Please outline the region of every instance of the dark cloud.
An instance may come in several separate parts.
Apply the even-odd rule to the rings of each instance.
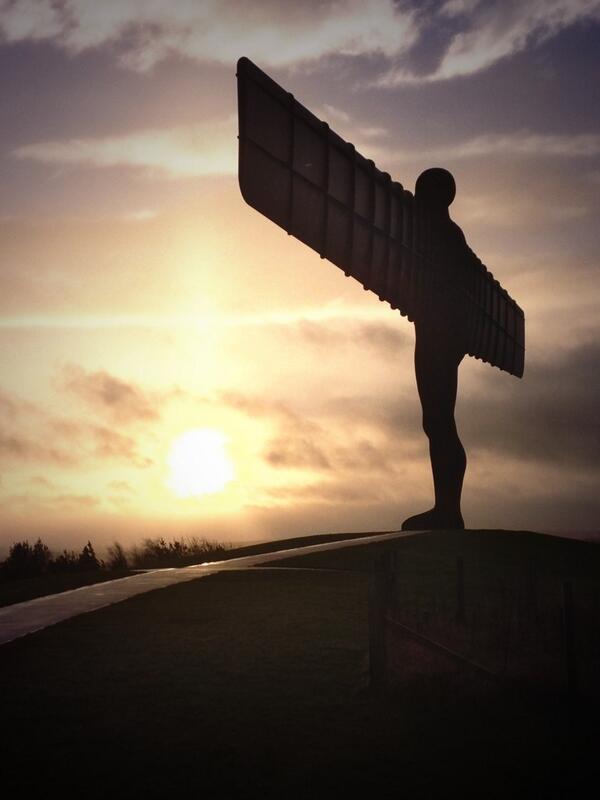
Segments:
[[[555,37],[562,31],[582,21],[592,22],[600,20],[600,5],[592,0],[530,0],[525,4],[517,0],[449,0],[440,4],[429,1],[419,16],[421,37],[409,58],[386,75],[383,81],[389,85],[396,85],[415,80],[444,80],[472,75],[486,70],[498,62],[535,47]]]
[[[523,381],[483,365],[477,381],[459,389],[456,414],[461,436],[469,453],[481,450],[500,456],[562,468],[568,471],[598,470],[600,447],[600,344],[588,342],[561,354],[553,361],[542,361],[529,357]],[[276,432],[264,453],[265,460],[273,466],[313,470],[324,473],[367,470],[383,474],[392,472],[423,448],[425,443],[416,391],[412,389],[395,398],[376,395],[332,398],[324,402],[321,410],[305,416],[284,403],[266,401],[239,393],[221,396],[227,403],[249,415],[270,417],[276,426]]]
[[[92,408],[105,414],[119,422],[152,421],[159,418],[158,408],[164,400],[164,396],[152,396],[131,382],[127,382],[104,371],[88,372],[76,365],[70,365],[63,370],[63,384],[67,389],[81,398]]]
[[[597,470],[600,445],[600,344],[588,342],[556,356],[556,360],[540,361],[530,357],[522,381],[482,364],[477,383],[471,382],[471,388],[459,387],[457,406],[457,419],[461,435],[468,451],[484,450],[523,461],[536,461],[575,470],[583,468]],[[354,427],[369,425],[387,445],[382,451],[389,460],[406,457],[407,450],[424,440],[416,391],[412,391],[397,398],[374,396],[332,398],[326,405],[327,414],[350,430]]]
[[[598,470],[600,448],[600,344],[589,343],[562,354],[556,361],[540,362],[533,361],[527,365],[524,380],[518,381],[503,375],[501,382],[496,374],[487,374],[482,391],[464,396],[459,400],[461,428],[468,446],[490,450],[525,460],[537,460],[567,467]]]

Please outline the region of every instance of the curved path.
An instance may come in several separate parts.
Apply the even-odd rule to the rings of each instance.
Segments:
[[[82,587],[72,590],[0,608],[0,645],[78,615],[90,612],[140,594],[182,582],[198,579],[218,572],[265,565],[295,556],[368,544],[419,535],[415,532],[395,532],[378,535],[285,549],[259,555],[234,558],[223,561],[208,562],[182,568],[157,569],[131,576]]]

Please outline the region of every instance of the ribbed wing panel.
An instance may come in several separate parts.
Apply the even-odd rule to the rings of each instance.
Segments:
[[[428,219],[417,213],[412,194],[356,151],[353,145],[345,141],[245,57],[238,62],[239,157],[239,183],[243,197],[251,206],[340,268],[412,321],[417,318],[430,293],[436,292],[436,270],[427,257],[430,234]],[[469,354],[520,377],[524,367],[524,316],[522,310],[467,247],[464,256],[470,268],[466,302],[469,318]]]

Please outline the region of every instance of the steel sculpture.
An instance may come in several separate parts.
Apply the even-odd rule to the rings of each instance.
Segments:
[[[248,59],[242,57],[237,64],[239,128],[239,185],[247,203],[341,269],[416,324],[416,381],[424,413],[424,427],[429,439],[437,505],[431,511],[405,521],[403,528],[461,528],[460,497],[466,460],[454,424],[457,368],[466,353],[521,378],[524,372],[524,313],[468,246],[460,229],[449,218],[448,207],[454,196],[454,179],[446,170],[435,168],[421,174],[413,194],[364,157]]]

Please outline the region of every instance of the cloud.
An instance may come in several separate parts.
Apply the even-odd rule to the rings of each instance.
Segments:
[[[157,420],[159,416],[158,408],[164,400],[164,396],[154,396],[138,387],[133,383],[122,380],[104,371],[92,372],[87,372],[79,366],[71,365],[63,370],[62,382],[66,389],[83,399],[92,408],[106,414],[117,422],[150,421]]]
[[[31,477],[29,482],[31,486],[41,487],[42,489],[53,490],[55,489],[55,484],[47,478],[43,476],[36,475]]]
[[[107,426],[61,418],[57,418],[49,420],[49,427],[60,444],[68,452],[72,452],[81,460],[94,459],[129,462],[138,467],[143,468],[151,465],[151,460],[139,454],[136,441],[130,436],[119,432]]]
[[[524,130],[501,134],[489,133],[441,146],[397,149],[380,143],[369,146],[368,155],[382,162],[421,163],[425,160],[443,163],[454,160],[464,160],[476,158],[502,157],[534,159],[553,158],[591,158],[600,155],[600,135],[591,133],[571,134],[547,134]]]
[[[385,127],[369,125],[365,125],[358,122],[347,112],[332,105],[326,103],[314,109],[314,113],[321,118],[334,124],[338,134],[347,139],[352,139],[359,150],[364,146],[369,147],[372,140],[376,140],[389,135],[389,130]]]
[[[50,0],[4,0],[0,5],[2,15],[1,28],[7,41],[48,39],[74,54],[109,44],[115,48],[123,65],[136,70],[146,70],[170,55],[176,54],[199,60],[233,64],[241,54],[271,66],[287,66],[314,60],[332,54],[357,55],[381,53],[387,56],[397,55],[411,45],[417,35],[414,10],[397,8],[392,0],[336,0],[290,4],[272,0],[245,4],[239,0],[176,0],[168,3],[163,0],[102,0],[64,0],[60,4]]]
[[[395,475],[401,460],[399,452],[406,454],[410,433],[400,442],[397,437],[389,438],[387,425],[382,429],[380,422],[382,402],[379,397],[371,398],[366,404],[360,405],[355,398],[342,398],[309,415],[296,410],[286,403],[268,401],[240,393],[222,393],[219,397],[220,402],[245,413],[249,418],[265,417],[273,423],[275,431],[262,452],[265,462],[276,469],[299,470],[327,475],[333,480],[333,476],[358,473],[365,475]]]
[[[71,493],[54,494],[46,496],[33,496],[29,493],[8,495],[4,500],[5,507],[10,511],[26,512],[28,514],[56,514],[60,512],[74,512],[91,509],[100,505],[100,499],[91,495]]]
[[[599,0],[455,0],[447,0],[438,4],[387,0],[313,0],[297,4],[282,3],[278,0],[244,3],[239,0],[147,0],[61,0],[0,0],[0,32],[7,42],[49,40],[72,55],[96,48],[110,47],[124,67],[144,72],[173,54],[200,61],[233,65],[242,53],[268,67],[290,67],[310,63],[329,56],[368,57],[384,71],[375,83],[388,87],[406,83],[445,80],[475,74],[508,57],[544,42],[576,23],[600,19]],[[424,75],[410,66],[410,55],[418,47],[438,49],[441,36],[446,40],[438,61]]]
[[[386,441],[377,444],[364,438],[356,438],[347,434],[339,424],[328,431],[312,422],[312,431],[292,429],[272,440],[265,452],[265,460],[274,467],[281,467],[289,469],[306,469],[316,472],[329,472],[338,475],[344,472],[367,472],[371,475],[375,473],[395,474],[396,470],[390,457],[391,449]]]
[[[12,421],[20,415],[25,414],[34,415],[39,413],[39,409],[32,403],[19,397],[14,396],[0,391],[0,416],[8,420]]]
[[[315,432],[312,436],[305,432],[294,431],[293,435],[281,436],[271,441],[265,453],[265,460],[274,467],[295,468],[317,470],[331,470],[332,466],[331,460],[325,452],[322,446],[318,444],[319,435]]]
[[[600,384],[596,377],[600,372],[600,344],[589,342],[555,355],[554,360],[528,363],[523,382],[508,378],[500,384],[495,375],[486,376],[482,390],[462,397],[458,400],[465,441],[470,442],[472,447],[489,450],[522,460],[544,462],[575,470],[599,470],[598,455],[600,447]]]
[[[391,499],[391,492],[380,485],[365,486],[363,483],[358,490],[355,483],[330,483],[322,481],[305,485],[288,485],[271,487],[265,491],[265,495],[280,501],[291,501],[295,503],[325,503],[334,505],[349,504],[360,505],[366,503],[380,502]]]
[[[353,349],[359,348],[369,350],[382,357],[395,357],[402,350],[408,346],[412,346],[412,337],[398,328],[396,324],[374,323],[357,323],[349,319],[339,323],[329,323],[303,319],[295,324],[286,326],[286,333],[291,336],[300,338],[304,343],[329,350],[349,347]]]
[[[120,166],[140,168],[172,178],[214,175],[235,174],[237,170],[237,122],[232,117],[222,120],[216,120],[168,129],[140,131],[120,136],[40,142],[23,146],[13,151],[13,157],[46,163],[110,168]]]
[[[68,511],[86,509],[93,507],[98,506],[100,502],[99,498],[90,495],[76,494],[63,494],[51,497],[50,505],[54,510],[63,511]]]
[[[469,454],[484,451],[490,456],[504,459],[516,469],[520,463],[561,469],[566,481],[580,474],[596,474],[599,468],[600,434],[600,385],[596,377],[600,372],[600,345],[595,341],[586,341],[574,347],[546,355],[546,361],[529,356],[524,378],[519,381],[484,364],[466,384],[462,380],[457,402],[457,419],[462,440]],[[332,399],[327,405],[327,416],[339,431],[369,428],[371,441],[379,443],[381,455],[391,464],[398,464],[413,456],[417,447],[426,441],[411,398],[356,397]],[[351,434],[348,444],[350,449],[357,445]],[[461,369],[461,376],[469,365],[465,364]],[[498,479],[505,482],[506,475]]]
[[[109,488],[116,492],[124,494],[135,494],[133,487],[127,481],[121,480],[113,480],[108,483],[108,488]]]
[[[394,86],[405,83],[426,82],[452,79],[476,74],[502,60],[546,41],[573,24],[586,20],[600,20],[600,2],[596,0],[529,0],[525,3],[520,0],[447,0],[427,24],[421,16],[422,35],[427,36],[427,28],[434,30],[445,24],[454,31],[449,40],[447,47],[435,69],[427,74],[416,74],[403,64],[395,66],[377,80],[380,86]]]
[[[462,439],[470,456],[485,451],[485,459],[477,458],[479,464],[499,459],[517,472],[521,468],[559,470],[566,483],[597,475],[600,446],[600,383],[595,379],[600,372],[600,346],[593,340],[554,354],[553,360],[529,359],[524,379],[520,381],[485,366],[459,392],[457,418]],[[265,459],[274,467],[312,471],[328,481],[343,480],[345,475],[392,477],[416,458],[425,458],[426,443],[412,390],[410,396],[389,398],[378,395],[330,398],[320,410],[309,417],[298,414],[280,418],[276,432],[265,451]],[[498,476],[499,484],[505,485],[507,476]]]
[[[498,156],[507,155],[513,157],[517,156],[532,157],[592,157],[600,154],[600,134],[576,134],[566,135],[541,134],[525,130],[506,134],[488,134],[472,138],[460,143],[437,149],[433,149],[419,152],[422,157],[424,151],[430,157],[459,159],[486,156]]]
[[[56,464],[62,466],[74,466],[78,460],[76,456],[67,449],[63,449],[59,446],[48,445],[37,439],[22,433],[0,429],[0,456],[4,462],[11,461],[30,461]]]
[[[0,458],[3,463],[17,463],[50,464],[61,467],[72,468],[91,461],[122,461],[141,468],[149,466],[152,462],[140,453],[135,439],[108,426],[84,420],[55,416],[32,403],[16,398],[10,398],[10,404],[0,404]]]

